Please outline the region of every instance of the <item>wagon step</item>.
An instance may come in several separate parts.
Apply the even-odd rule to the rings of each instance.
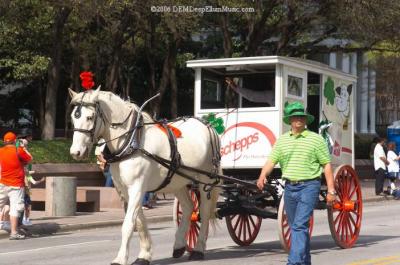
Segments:
[[[272,212],[265,209],[258,208],[254,206],[250,206],[246,205],[247,206],[237,205],[233,205],[229,206],[226,206],[217,210],[216,217],[220,219],[221,219],[226,216],[235,215],[253,215],[258,216],[265,219],[267,218],[270,219],[277,219],[277,214],[276,212]]]

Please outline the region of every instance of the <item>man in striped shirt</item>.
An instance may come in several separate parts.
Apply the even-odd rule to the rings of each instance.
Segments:
[[[306,113],[303,105],[299,102],[294,102],[287,105],[284,110],[284,116],[283,121],[291,126],[291,130],[280,137],[275,144],[269,157],[262,169],[257,183],[258,189],[263,189],[268,175],[270,175],[276,164],[279,163],[282,173],[282,177],[285,181],[284,204],[291,232],[291,245],[287,265],[311,265],[309,229],[309,220],[311,216],[319,195],[321,183],[320,179],[322,171],[325,176],[328,190],[327,199],[327,203],[330,204],[336,199],[332,169],[330,162],[331,158],[326,143],[321,136],[306,129],[306,124],[310,124],[315,118],[311,115]]]

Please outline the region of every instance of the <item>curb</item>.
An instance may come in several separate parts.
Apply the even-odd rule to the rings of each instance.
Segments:
[[[123,222],[123,218],[119,220],[99,221],[95,222],[75,224],[64,224],[60,225],[55,223],[49,224],[36,224],[25,230],[34,235],[50,235],[61,232],[75,231],[82,230],[95,229],[107,227],[121,226]],[[171,221],[173,220],[172,216],[155,216],[147,218],[148,223],[158,223]],[[0,229],[0,239],[9,238],[9,233]]]

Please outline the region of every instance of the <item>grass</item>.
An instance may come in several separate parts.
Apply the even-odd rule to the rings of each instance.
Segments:
[[[70,147],[73,140],[67,139],[58,139],[56,140],[35,140],[29,143],[28,148],[29,152],[33,155],[33,159],[32,163],[36,164],[49,163],[92,163],[96,161],[94,154],[91,151],[91,156],[87,160],[77,161],[72,158],[69,152]]]

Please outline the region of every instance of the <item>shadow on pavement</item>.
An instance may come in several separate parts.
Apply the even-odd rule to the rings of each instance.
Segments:
[[[225,248],[217,248],[206,251],[205,256],[205,262],[208,260],[220,260],[230,258],[228,259],[253,257],[259,255],[267,256],[271,255],[272,256],[277,254],[285,254],[285,258],[282,260],[278,260],[281,262],[286,260],[286,253],[282,248],[279,241],[272,241],[270,242],[256,243],[246,247],[236,246],[228,246]],[[313,236],[311,243],[311,251],[312,255],[318,255],[318,254],[333,250],[342,250],[336,244],[331,236],[332,235],[323,235],[319,236]],[[353,248],[366,247],[372,246],[381,241],[388,240],[399,237],[395,236],[365,235],[361,235]],[[171,258],[161,259],[153,261],[153,264],[158,264],[162,265],[167,264],[176,264],[188,262],[189,253],[187,251],[182,257],[177,259]],[[171,253],[172,255],[172,248]]]

